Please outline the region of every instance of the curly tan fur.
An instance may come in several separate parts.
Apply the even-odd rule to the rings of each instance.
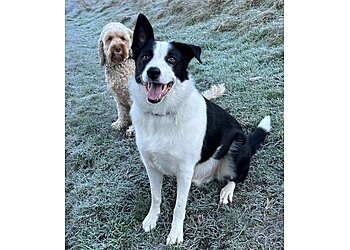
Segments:
[[[112,123],[112,128],[119,130],[128,127],[131,123],[131,119],[129,114],[131,103],[128,87],[128,81],[130,77],[134,72],[135,68],[134,62],[131,58],[131,45],[133,32],[122,24],[117,22],[111,22],[104,26],[98,41],[100,65],[105,66],[105,73],[107,85],[111,92],[116,102],[118,117],[117,121]],[[127,131],[127,135],[131,136],[135,133],[131,125]]]

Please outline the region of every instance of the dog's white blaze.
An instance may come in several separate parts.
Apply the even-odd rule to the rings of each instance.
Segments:
[[[144,82],[148,82],[147,71],[150,67],[156,67],[160,69],[161,73],[160,77],[159,82],[165,84],[169,83],[171,81],[175,81],[175,75],[171,67],[165,60],[165,56],[166,57],[171,46],[169,43],[165,42],[156,42],[154,48],[154,54],[152,58],[148,63],[145,68],[142,74],[142,79]]]

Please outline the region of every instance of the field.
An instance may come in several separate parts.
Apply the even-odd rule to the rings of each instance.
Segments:
[[[67,0],[65,20],[66,85],[65,89],[66,111],[65,127],[66,209],[66,249],[284,249],[284,70],[283,1],[263,0],[226,0],[189,1],[179,0],[129,1]],[[118,21],[133,29],[139,12],[144,13],[152,22],[157,40],[174,40],[202,46],[202,64],[192,60],[189,70],[197,81],[197,87],[203,91],[213,84],[224,83],[227,91],[225,96],[214,101],[237,118],[246,132],[250,132],[264,116],[270,115],[272,119],[272,130],[261,149],[253,158],[251,170],[246,181],[235,189],[233,204],[223,206],[218,204],[220,190],[224,184],[215,181],[200,187],[193,185],[190,192],[184,226],[184,242],[178,246],[165,247],[165,242],[170,229],[176,193],[176,180],[172,177],[166,177],[163,186],[161,213],[156,229],[148,233],[144,232],[141,225],[150,205],[150,192],[148,179],[137,150],[134,138],[125,138],[124,133],[111,130],[110,125],[116,118],[116,108],[113,99],[106,86],[103,67],[99,65],[97,43],[100,32],[105,24],[112,21]]]

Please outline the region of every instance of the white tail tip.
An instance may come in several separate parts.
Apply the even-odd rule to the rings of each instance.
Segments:
[[[263,118],[260,122],[258,126],[259,127],[263,129],[267,132],[269,132],[270,131],[272,127],[271,126],[271,117],[269,116],[267,116]]]
[[[202,93],[202,94],[205,98],[209,100],[217,98],[223,96],[226,89],[224,84],[219,84],[217,85],[213,85],[207,90],[203,92]]]

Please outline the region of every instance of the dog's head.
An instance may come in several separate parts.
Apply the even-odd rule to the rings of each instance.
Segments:
[[[153,103],[160,103],[174,87],[177,84],[179,84],[189,79],[187,68],[190,61],[195,57],[200,63],[201,48],[197,46],[183,43],[173,42],[163,42],[155,41],[153,29],[149,21],[143,14],[139,14],[134,31],[134,36],[132,46],[133,58],[135,61],[136,68],[135,73],[135,79],[138,84],[144,85],[147,94],[148,102]]]
[[[111,66],[122,63],[123,62],[130,57],[132,38],[133,32],[128,28],[123,25],[123,24],[115,22],[111,22],[104,26],[99,38],[99,56],[101,65],[109,64]]]

